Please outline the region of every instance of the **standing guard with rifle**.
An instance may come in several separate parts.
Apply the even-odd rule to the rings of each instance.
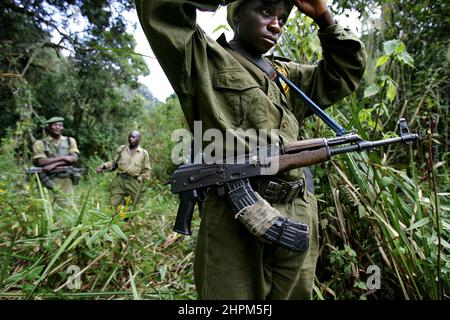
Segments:
[[[290,250],[302,252],[308,250],[308,229],[306,225],[295,224],[283,217],[275,210],[268,210],[266,201],[275,202],[280,198],[285,198],[283,190],[279,188],[275,188],[263,198],[253,190],[252,182],[256,181],[264,176],[281,174],[286,171],[325,162],[335,155],[352,152],[370,151],[375,148],[396,143],[403,143],[410,144],[418,139],[418,135],[410,132],[405,119],[400,119],[398,123],[398,137],[375,141],[365,141],[356,134],[348,133],[326,114],[322,112],[319,116],[335,130],[337,137],[332,139],[318,138],[299,141],[288,145],[280,144],[274,147],[279,149],[275,156],[261,156],[257,153],[246,156],[245,160],[238,164],[236,159],[226,159],[224,163],[216,164],[189,164],[179,166],[172,175],[170,181],[172,193],[180,194],[180,203],[173,231],[186,235],[191,235],[191,223],[193,211],[197,203],[201,207],[201,200],[199,196],[206,189],[213,187],[218,188],[223,196],[227,192],[237,217],[253,234],[261,239]],[[259,212],[257,216],[252,215],[251,211]],[[278,169],[274,171],[266,170],[270,167]],[[315,111],[316,105],[312,103],[311,108]],[[290,226],[296,227],[290,230]]]
[[[195,121],[201,121],[203,134],[211,128],[224,133],[239,129],[257,132],[278,131],[279,140],[287,147],[298,141],[304,118],[313,114],[282,77],[291,80],[324,109],[352,93],[357,87],[365,71],[366,55],[364,44],[354,35],[335,21],[324,0],[137,0],[136,5],[140,21],[155,55],[176,92],[188,124],[193,133]],[[227,172],[213,165],[197,175],[193,171],[186,176],[175,174],[172,179],[172,191],[191,192],[194,198],[202,193],[182,187],[200,186],[204,183],[206,194],[200,211],[201,222],[196,244],[194,267],[195,285],[200,299],[311,299],[319,245],[317,204],[315,196],[309,191],[303,168],[292,166],[275,176],[255,177],[253,187],[247,179],[223,180]],[[276,45],[293,6],[316,22],[323,51],[323,59],[316,65],[307,65],[266,54]],[[204,11],[215,11],[219,5],[227,5],[227,20],[234,32],[233,40],[228,41],[224,35],[213,41],[196,23],[197,9]],[[193,201],[185,200],[180,212],[189,212]],[[207,184],[210,179],[220,179],[211,185]],[[234,147],[227,145],[225,152]],[[266,144],[274,144],[273,139]]]
[[[84,169],[72,167],[78,160],[79,152],[75,138],[62,136],[64,118],[60,117],[53,117],[46,121],[47,126],[48,136],[43,139],[36,141],[33,146],[33,159],[36,166],[41,167],[28,169],[26,173],[37,173],[45,187],[52,189],[57,189],[54,200],[59,206],[64,207],[74,206],[73,198],[74,194],[73,185],[79,182],[80,176]]]
[[[136,5],[140,21],[155,55],[176,92],[188,124],[193,133],[195,121],[201,121],[203,134],[210,129],[215,129],[225,134],[240,129],[247,131],[277,133],[278,140],[288,145],[298,141],[304,118],[312,113],[275,71],[289,78],[324,109],[353,92],[357,87],[365,70],[366,54],[364,45],[358,38],[335,21],[324,0],[137,0]],[[208,185],[200,213],[201,221],[195,249],[194,276],[199,299],[311,299],[319,245],[317,200],[308,187],[302,167],[278,173],[276,176],[259,177],[250,191],[248,180],[235,180],[222,185]],[[293,6],[316,22],[323,51],[323,59],[316,65],[305,65],[267,54],[277,43]],[[227,20],[235,34],[230,42],[224,35],[215,40],[208,36],[196,23],[196,11],[215,11],[219,5],[227,5]],[[285,247],[254,235],[267,232]],[[236,137],[238,150],[245,142]],[[227,144],[223,154],[235,147]],[[268,145],[274,144],[274,140],[264,142]],[[173,180],[172,188],[179,184]]]

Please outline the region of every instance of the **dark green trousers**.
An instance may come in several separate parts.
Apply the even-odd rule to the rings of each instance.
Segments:
[[[308,253],[300,253],[292,251],[260,241],[254,236],[235,218],[230,206],[225,199],[219,198],[215,191],[209,191],[201,211],[201,223],[196,247],[194,269],[195,283],[199,299],[311,299],[319,245],[318,232],[317,203],[313,194],[308,193],[288,204],[275,204],[274,207],[287,217],[309,226],[310,247]]]
[[[131,177],[127,177],[123,175],[117,175],[113,180],[111,185],[110,196],[111,205],[115,208],[120,204],[124,203],[126,197],[130,197],[131,203],[138,201],[139,197],[139,188],[140,182],[135,178]]]
[[[54,205],[58,206],[64,209],[71,208],[75,207],[74,190],[72,181],[70,177],[62,178],[56,177],[52,179],[55,185],[54,201]]]

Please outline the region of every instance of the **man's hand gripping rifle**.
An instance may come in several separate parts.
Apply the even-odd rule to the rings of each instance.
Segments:
[[[411,134],[405,119],[400,119],[398,123],[399,137],[375,141],[365,141],[356,134],[347,134],[331,139],[319,138],[300,141],[292,144],[278,146],[280,155],[264,158],[253,155],[247,156],[243,164],[225,161],[225,164],[189,164],[179,166],[172,176],[170,181],[172,193],[180,194],[180,203],[173,231],[187,235],[191,235],[191,220],[196,203],[201,204],[199,197],[200,191],[210,187],[216,187],[227,192],[236,216],[252,233],[265,240],[296,251],[307,251],[308,245],[308,230],[307,226],[276,214],[274,208],[272,212],[267,212],[267,208],[272,206],[263,206],[265,201],[253,190],[249,182],[249,178],[270,174],[276,174],[293,169],[317,164],[328,160],[334,155],[351,152],[369,150],[379,147],[396,143],[405,143],[410,144],[418,138],[418,134]],[[246,221],[246,208],[255,204],[261,206],[260,210],[256,209],[259,215],[257,224],[254,219],[250,221]],[[269,166],[277,170],[267,170]]]

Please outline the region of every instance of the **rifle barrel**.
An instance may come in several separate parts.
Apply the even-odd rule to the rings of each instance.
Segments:
[[[330,149],[331,156],[350,152],[368,150],[366,149],[371,149],[383,146],[401,142],[410,143],[414,141],[418,138],[418,134],[409,134],[408,136],[389,138],[389,139],[373,141],[360,141],[355,144],[348,146]]]
[[[58,173],[67,171],[82,172],[86,171],[86,168],[82,167],[78,168],[79,167],[67,166],[59,166],[50,171],[49,173]],[[25,169],[25,173],[29,173],[31,174],[36,173],[40,173],[44,172],[44,171],[43,167],[31,167]]]

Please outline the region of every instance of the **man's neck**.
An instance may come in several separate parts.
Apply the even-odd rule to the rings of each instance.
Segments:
[[[232,39],[229,43],[230,46],[236,51],[249,58],[254,60],[258,60],[263,59],[261,54],[256,52],[250,48],[238,39]]]
[[[276,74],[271,65],[263,58],[262,54],[256,53],[248,48],[247,46],[237,39],[234,39],[229,42],[230,47],[235,51],[239,53],[245,57],[259,67],[262,71],[266,73],[271,80],[273,80],[276,78]]]
[[[129,149],[133,151],[136,150],[138,150],[136,149],[140,146],[138,144],[136,145],[129,145]]]
[[[62,136],[61,134],[57,135],[53,134],[50,134],[50,137],[55,140],[60,140]]]

